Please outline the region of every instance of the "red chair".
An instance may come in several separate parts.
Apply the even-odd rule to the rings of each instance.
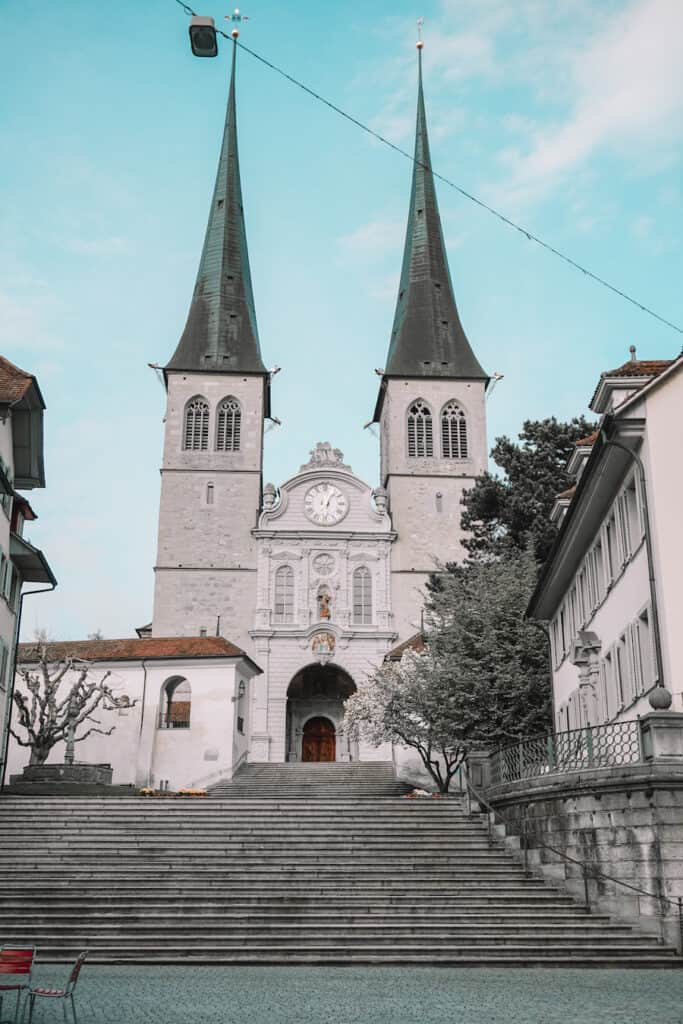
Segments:
[[[30,988],[30,976],[36,951],[34,946],[13,946],[5,945],[0,948],[0,1024],[4,1024],[2,1017],[3,994],[10,992],[16,992],[16,1002],[13,1020],[17,1022],[22,993]],[[15,980],[3,981],[4,976],[14,976]]]
[[[32,1022],[35,1002],[36,998],[64,999],[63,1009],[66,1022],[66,1001],[70,999],[74,1024],[77,1024],[77,1019],[74,1002],[74,991],[83,963],[89,953],[85,951],[79,955],[72,969],[65,989],[31,988],[28,993],[29,1009],[29,1024]]]

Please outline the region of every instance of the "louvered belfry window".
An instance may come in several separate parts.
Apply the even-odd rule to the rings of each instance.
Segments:
[[[276,623],[292,623],[294,616],[294,573],[291,566],[280,566],[275,573],[274,616]]]
[[[369,569],[363,566],[356,569],[353,574],[353,623],[358,624],[372,624],[372,581]]]
[[[466,459],[468,455],[468,443],[466,415],[456,401],[450,401],[443,410],[441,420],[442,442],[442,454],[444,458],[453,459]]]
[[[209,434],[209,407],[207,401],[200,397],[194,397],[185,407],[184,450],[207,450]]]
[[[239,403],[235,397],[228,397],[221,402],[218,409],[216,433],[216,450],[231,452],[239,451],[241,435],[241,411]]]
[[[433,457],[433,428],[431,410],[421,399],[411,405],[408,415],[408,457]]]

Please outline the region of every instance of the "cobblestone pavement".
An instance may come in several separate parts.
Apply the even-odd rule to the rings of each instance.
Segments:
[[[683,1024],[683,970],[562,970],[550,969],[518,970],[410,968],[402,969],[379,968],[137,967],[85,967],[76,994],[79,1024],[306,1024],[474,1024]],[[37,966],[34,978],[36,984],[62,983],[68,968],[55,965]],[[60,1005],[37,1006],[33,1024],[62,1021]]]

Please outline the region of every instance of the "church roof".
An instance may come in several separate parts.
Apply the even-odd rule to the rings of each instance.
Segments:
[[[186,325],[178,346],[164,370],[262,374],[267,373],[261,357],[248,253],[242,198],[236,124],[235,80],[236,50],[234,46],[227,111],[216,180],[199,268]]]
[[[431,163],[422,79],[422,51],[418,50],[419,74],[416,131],[412,185],[399,292],[384,377],[440,377],[488,381],[488,376],[479,363],[464,332],[457,309],[448,264]]]
[[[222,637],[152,637],[140,639],[127,638],[117,639],[48,642],[49,658],[56,660],[71,658],[94,662],[189,659],[240,657],[252,661],[241,648]],[[18,661],[25,664],[35,662],[40,654],[41,643],[21,643],[18,648]],[[251,662],[259,672],[258,666]]]
[[[420,631],[398,645],[388,652],[385,656],[384,661],[400,661],[404,653],[409,650],[419,653],[425,650],[426,644],[424,634]]]

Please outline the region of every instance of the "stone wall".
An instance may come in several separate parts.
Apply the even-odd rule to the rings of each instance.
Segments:
[[[683,715],[667,713],[646,716],[641,722],[643,756],[640,763],[609,768],[595,768],[486,786],[486,763],[471,774],[475,787],[477,773],[495,813],[496,831],[509,848],[523,853],[526,844],[529,869],[559,883],[578,899],[584,900],[584,862],[587,866],[589,897],[592,909],[623,920],[636,921],[642,928],[661,935],[670,944],[680,945],[678,909],[675,903],[683,894],[683,758],[676,750],[683,732]],[[580,863],[567,862],[562,855]]]

